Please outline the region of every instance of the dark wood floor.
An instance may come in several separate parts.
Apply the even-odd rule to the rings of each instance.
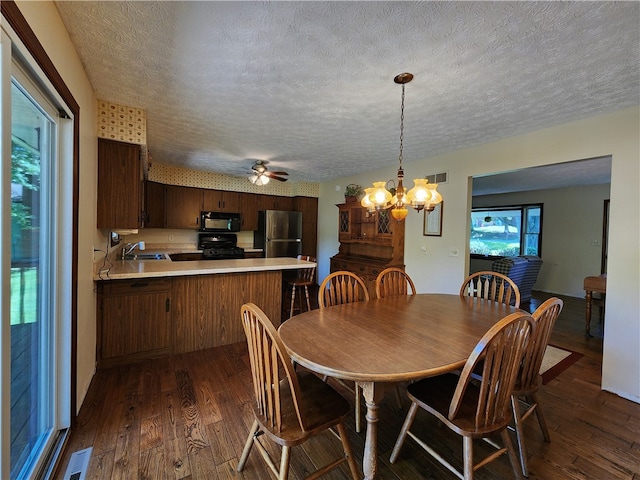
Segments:
[[[202,480],[235,478],[267,480],[270,476],[257,451],[252,452],[244,473],[236,474],[235,469],[252,420],[252,395],[246,345],[237,344],[98,372],[93,380],[70,440],[57,478],[62,480],[71,452],[90,446],[94,449],[86,479],[179,479]],[[551,343],[583,353],[579,361],[542,388],[540,394],[553,442],[545,444],[533,418],[528,420],[526,433],[530,458],[530,479],[640,479],[640,405],[600,390],[602,347],[602,326],[598,321],[596,308],[592,325],[593,338],[584,337],[584,300],[564,296],[565,308],[556,325]],[[389,465],[389,456],[406,412],[398,412],[394,401],[385,401],[381,408],[379,432],[380,479],[444,479],[455,478],[408,440],[396,464]],[[339,442],[327,433],[308,445],[293,450],[291,479],[303,478],[315,461],[329,450],[339,451]],[[461,440],[446,429],[438,428],[428,416],[419,414],[415,424],[433,439],[454,462],[461,460]],[[477,472],[477,479],[512,479],[508,458],[504,457]],[[347,427],[359,463],[363,452],[364,434],[355,434],[352,419]],[[329,479],[350,478],[344,469],[328,474]],[[549,295],[537,293],[539,302]]]

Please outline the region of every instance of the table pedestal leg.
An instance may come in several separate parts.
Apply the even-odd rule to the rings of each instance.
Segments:
[[[377,447],[377,435],[379,415],[378,412],[380,402],[384,395],[384,384],[377,384],[370,382],[359,382],[363,392],[367,409],[366,416],[367,426],[363,459],[363,471],[365,480],[372,480],[376,478],[377,472],[377,458],[378,454]]]
[[[585,323],[586,331],[585,335],[588,337],[591,337],[590,330],[591,313],[592,301],[592,291],[588,290],[586,290],[586,316]]]

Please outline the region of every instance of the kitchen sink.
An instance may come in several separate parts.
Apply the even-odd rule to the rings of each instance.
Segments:
[[[167,254],[163,253],[140,253],[136,254],[132,254],[125,257],[125,260],[168,260],[169,258]]]

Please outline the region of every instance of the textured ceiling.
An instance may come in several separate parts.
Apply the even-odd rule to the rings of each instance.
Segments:
[[[565,122],[640,104],[640,2],[180,2],[59,1],[55,3],[83,62],[93,87],[99,99],[147,110],[148,146],[155,162],[235,175],[245,174],[255,159],[268,160],[271,169],[288,171],[292,181],[321,182],[398,163],[401,87],[393,82],[394,75],[407,71],[416,76],[406,87],[404,163]]]

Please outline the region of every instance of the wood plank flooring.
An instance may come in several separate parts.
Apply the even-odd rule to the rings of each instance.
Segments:
[[[270,479],[270,474],[256,451],[252,451],[244,472],[236,474],[235,469],[252,421],[252,396],[250,372],[245,343],[232,345],[99,371],[94,378],[69,441],[56,479],[62,480],[72,452],[93,445],[93,453],[86,479],[177,479],[200,480],[231,479]],[[530,479],[615,479],[640,480],[640,405],[600,390],[602,347],[602,327],[595,308],[592,324],[593,339],[584,337],[584,299],[564,297],[565,306],[552,335],[551,343],[583,353],[584,357],[541,389],[540,396],[552,437],[551,443],[545,443],[534,419],[527,419],[526,428],[529,457]],[[445,479],[456,478],[408,439],[396,464],[389,464],[389,456],[408,407],[406,399],[403,412],[399,412],[393,397],[388,397],[381,406],[379,430],[379,463],[381,479]],[[339,442],[328,433],[301,447],[294,448],[290,479],[301,479],[317,464],[340,450]],[[461,440],[426,415],[419,413],[415,425],[455,464],[461,464]],[[508,459],[504,457],[477,471],[476,478],[493,480],[513,478]],[[361,464],[365,433],[356,434],[352,418],[347,426],[357,460]],[[329,479],[348,479],[348,471],[344,468],[325,476]],[[550,295],[537,292],[532,309]],[[345,391],[345,397],[353,402],[352,396]]]

